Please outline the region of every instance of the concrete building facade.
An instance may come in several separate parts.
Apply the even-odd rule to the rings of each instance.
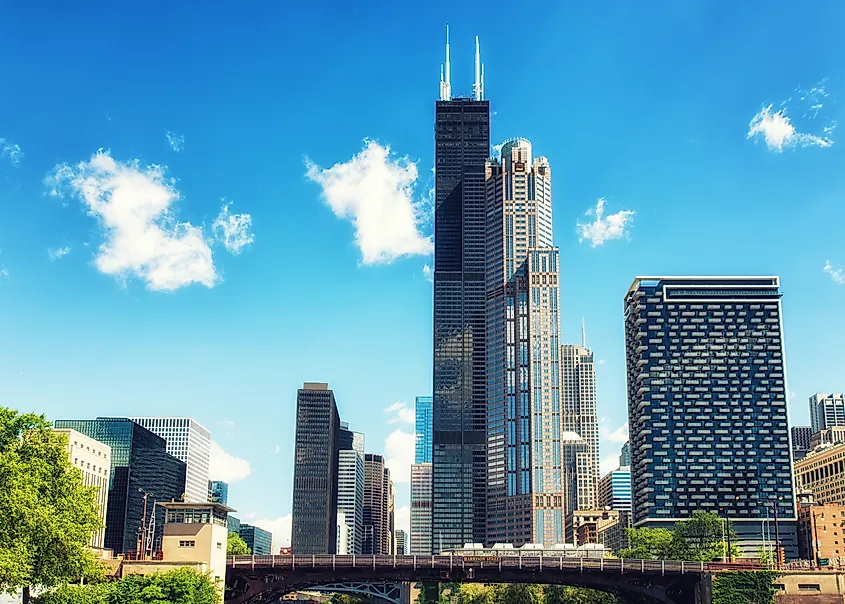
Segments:
[[[815,393],[809,399],[809,405],[811,425],[813,433],[836,426],[845,426],[845,394]]]
[[[430,462],[411,465],[411,490],[410,505],[411,509],[410,546],[410,553],[416,555],[427,555],[440,552],[433,551],[432,534],[432,470]]]
[[[362,554],[387,555],[392,554],[393,535],[392,531],[394,520],[392,510],[394,504],[393,487],[389,470],[384,464],[384,457],[381,455],[366,453],[364,460],[365,475],[364,492]]]
[[[819,504],[845,504],[845,444],[838,444],[815,451],[811,451],[807,456],[795,463],[795,476],[797,487],[803,491],[810,492]]]
[[[339,457],[338,466],[337,510],[343,513],[345,522],[348,528],[348,554],[359,554],[363,552],[363,526],[365,474],[364,467],[364,434],[350,431],[345,426],[341,431],[341,449],[338,453]]]

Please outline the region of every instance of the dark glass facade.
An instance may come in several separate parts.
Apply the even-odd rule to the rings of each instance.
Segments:
[[[303,389],[298,390],[297,402],[291,546],[295,554],[332,554],[336,552],[337,542],[337,518],[338,454],[341,437],[341,428],[334,395],[327,384],[305,384]],[[353,434],[344,430],[351,446]]]
[[[272,534],[264,529],[247,524],[240,524],[239,531],[240,536],[245,541],[253,555],[267,555],[272,554]]]
[[[223,481],[209,481],[209,502],[219,503],[225,505],[228,503],[228,484]]]
[[[148,493],[146,519],[148,525],[152,514],[155,509],[155,530],[153,540],[153,550],[159,550],[165,514],[164,508],[154,505],[156,501],[170,501],[179,500],[184,492],[186,475],[186,464],[167,453],[165,440],[127,418],[98,418],[93,420],[59,420],[55,422],[55,428],[70,428],[110,446],[112,452],[105,536],[105,546],[116,554],[136,551],[138,536],[144,514],[144,493]]]
[[[661,526],[689,517],[698,509],[729,517],[744,554],[753,557],[763,542],[762,522],[773,517],[776,503],[782,541],[788,558],[797,556],[793,481],[787,415],[786,382],[779,282],[777,277],[743,278],[655,278],[637,278],[625,296],[624,304],[634,526]]]
[[[463,98],[436,102],[435,143],[435,207],[433,414],[433,515],[432,540],[434,549],[460,547],[469,542],[485,542],[487,466],[486,453],[486,413],[485,236],[486,209],[485,164],[490,152],[489,121],[489,102]]]
[[[415,459],[414,463],[418,464],[423,463],[431,463],[432,459],[432,440],[433,434],[432,401],[432,397],[428,396],[416,397],[415,404]]]
[[[811,426],[795,426],[791,428],[793,460],[796,462],[804,458],[809,452],[811,448],[811,441],[813,433]]]

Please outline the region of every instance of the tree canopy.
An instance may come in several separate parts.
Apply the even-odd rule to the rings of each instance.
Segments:
[[[618,552],[619,558],[634,559],[678,560],[691,561],[714,561],[723,558],[727,553],[726,533],[728,529],[726,520],[713,513],[704,511],[696,511],[690,519],[677,522],[672,529],[658,528],[643,528],[625,529],[630,546]],[[730,528],[732,555],[737,556],[739,552],[736,546],[736,533]]]
[[[97,499],[97,487],[84,485],[81,473],[70,462],[67,451],[67,438],[51,430],[44,416],[20,413],[0,406],[0,591],[11,593],[23,588],[24,604],[28,603],[30,586],[37,585],[48,588],[64,582],[76,581],[83,577],[102,576],[102,570],[88,546],[92,535],[101,527]]]
[[[247,544],[239,534],[234,532],[229,532],[227,542],[227,555],[231,556],[244,555],[251,555],[251,550]]]

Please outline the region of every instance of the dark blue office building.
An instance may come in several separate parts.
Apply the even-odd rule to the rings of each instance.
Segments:
[[[272,533],[260,528],[247,524],[240,524],[239,534],[249,547],[252,555],[267,555],[272,554]]]
[[[228,505],[228,484],[223,481],[209,481],[209,501],[215,503],[219,503],[224,505]]]
[[[672,526],[676,521],[689,518],[696,510],[710,511],[730,520],[744,556],[757,557],[767,525],[777,516],[782,547],[787,558],[797,557],[796,517],[787,415],[787,396],[779,280],[775,277],[643,277],[635,279],[624,299],[629,425],[630,429],[633,526]]]
[[[55,428],[71,428],[111,447],[111,466],[104,547],[117,553],[136,552],[142,517],[149,526],[153,513],[155,517],[155,527],[151,547],[154,552],[159,550],[164,522],[165,510],[154,502],[180,500],[185,488],[186,464],[167,453],[165,440],[127,418],[99,418],[92,420],[56,420]],[[145,515],[144,494],[148,494]]]

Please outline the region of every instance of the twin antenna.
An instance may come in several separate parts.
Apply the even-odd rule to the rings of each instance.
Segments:
[[[440,99],[448,101],[452,99],[451,88],[450,50],[449,37],[449,27],[447,23],[446,28],[446,45],[445,68],[441,63],[440,95]],[[476,35],[475,42],[475,80],[473,86],[473,96],[475,100],[483,100],[484,96],[484,66],[480,60],[480,51],[478,38]]]

